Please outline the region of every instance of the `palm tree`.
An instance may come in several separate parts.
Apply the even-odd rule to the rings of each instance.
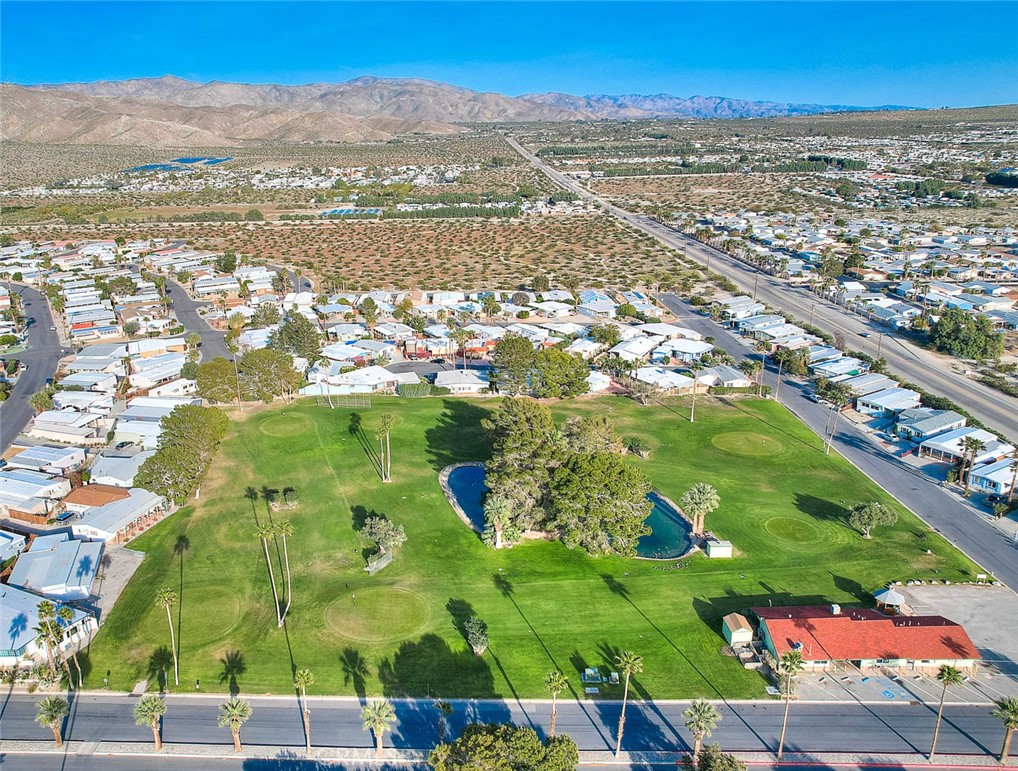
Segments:
[[[739,365],[740,370],[750,379],[756,382],[758,387],[758,395],[762,395],[762,380],[758,379],[763,366],[761,362],[754,359],[747,359],[742,361]]]
[[[971,471],[975,463],[976,457],[985,450],[985,442],[972,436],[967,436],[962,439],[962,448],[965,454],[963,458],[962,472],[964,481],[964,490],[963,494],[967,496],[969,492],[970,480]]]
[[[720,504],[720,497],[717,491],[712,485],[705,483],[697,483],[684,494],[681,500],[681,505],[684,512],[692,518],[692,525],[694,534],[703,534],[705,527],[705,517],[717,509]]]
[[[171,641],[171,649],[174,665],[174,679],[175,685],[179,685],[179,677],[177,653],[174,630],[172,619],[171,608],[177,604],[179,598],[176,592],[168,588],[160,589],[156,594],[156,605],[165,609],[169,626]]]
[[[495,531],[495,540],[494,549],[502,549],[502,537],[504,527],[509,524],[512,508],[509,500],[501,495],[495,494],[486,496],[483,508],[485,520]]]
[[[939,735],[947,690],[949,686],[957,686],[962,684],[963,678],[961,672],[955,667],[948,665],[941,665],[935,678],[943,685],[931,747],[928,758],[931,763],[933,762]]]
[[[433,704],[439,714],[438,728],[439,744],[443,744],[444,742],[446,725],[448,717],[452,715],[453,709],[451,702],[441,700],[437,700]]]
[[[220,705],[220,709],[218,717],[218,726],[223,727],[229,727],[232,734],[235,752],[241,752],[240,730],[242,726],[252,715],[252,709],[249,703],[241,699],[235,697]]]
[[[278,596],[268,548],[268,539],[275,539],[275,528],[269,523],[261,523],[256,530],[256,534],[261,540],[268,569],[274,602],[275,611],[277,618],[277,626],[282,626],[282,619],[280,615],[280,609]]]
[[[690,418],[691,423],[695,423],[695,412],[696,396],[698,384],[698,371],[703,368],[701,362],[693,360],[689,363],[688,368],[693,372],[693,381],[692,400]]]
[[[557,719],[557,695],[568,687],[568,682],[564,674],[557,670],[551,672],[546,676],[545,683],[545,687],[552,697],[552,706],[550,724],[549,737],[554,739]]]
[[[384,481],[387,482],[391,481],[391,457],[390,434],[391,430],[395,427],[396,419],[392,413],[382,413],[380,416],[380,430],[384,433],[385,441],[385,458]]]
[[[50,673],[52,677],[56,678],[57,667],[56,666],[54,650],[56,643],[54,635],[53,623],[56,618],[56,609],[54,604],[46,599],[38,603],[37,614],[39,623],[34,630],[45,645]]]
[[[289,520],[283,520],[275,524],[274,531],[282,540],[286,578],[285,584],[286,588],[286,600],[284,608],[279,621],[279,626],[281,626],[285,620],[291,605],[292,598],[291,585],[291,574],[288,557],[287,538],[293,535],[293,526]]]
[[[689,708],[683,711],[682,715],[686,718],[685,726],[692,734],[694,738],[693,757],[694,764],[698,759],[703,739],[710,736],[712,731],[721,717],[714,705],[703,699],[697,699],[692,702]]]
[[[72,625],[74,618],[74,610],[67,605],[63,605],[58,608],[56,612],[58,620],[62,623],[62,628],[66,631]],[[70,652],[76,669],[78,673],[78,688],[82,688],[82,671],[76,655],[77,651],[73,645]]]
[[[787,726],[790,702],[794,689],[793,678],[803,669],[804,663],[801,653],[797,650],[790,650],[782,654],[779,663],[779,671],[781,678],[781,686],[782,695],[785,700],[785,707],[777,754],[778,760],[782,757]]]
[[[617,742],[615,750],[615,757],[620,753],[624,730],[626,709],[630,680],[632,675],[643,671],[643,658],[631,651],[622,651],[614,658],[625,679],[624,691],[617,733]]]
[[[324,387],[330,409],[335,409],[331,396],[331,385],[326,381],[323,386],[320,380],[319,384],[323,389]],[[327,367],[331,366],[332,362],[325,357],[322,357],[315,362],[318,364],[323,364]]]
[[[380,458],[379,465],[381,480],[384,483],[388,482],[386,475],[386,463],[385,432],[380,426],[374,430],[373,435],[379,444],[379,454]]]
[[[995,707],[991,714],[1002,721],[1005,728],[1005,735],[1000,756],[1000,765],[1005,765],[1008,761],[1010,753],[1010,746],[1014,731],[1018,728],[1018,697],[1008,696],[995,701]]]
[[[386,730],[391,730],[391,725],[396,719],[395,711],[393,705],[385,700],[373,700],[364,706],[361,712],[364,730],[372,732],[375,739],[377,757],[383,756],[383,735]]]
[[[63,746],[62,729],[63,722],[69,711],[69,705],[66,699],[56,696],[48,696],[39,702],[35,719],[37,723],[52,730],[56,747],[59,748]]]
[[[294,686],[299,690],[302,704],[302,712],[306,742],[306,752],[310,754],[311,748],[310,725],[310,712],[307,700],[306,689],[314,684],[315,680],[313,673],[307,669],[302,669],[297,672],[294,677]]]
[[[134,708],[134,716],[137,725],[147,725],[152,730],[155,744],[155,751],[162,750],[162,742],[160,730],[161,719],[165,715],[167,708],[165,701],[156,694],[147,694],[141,698]]]

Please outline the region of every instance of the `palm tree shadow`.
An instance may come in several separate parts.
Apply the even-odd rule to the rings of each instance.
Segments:
[[[352,684],[355,692],[359,700],[364,701],[366,697],[366,679],[370,674],[370,670],[366,660],[356,648],[348,646],[341,651],[340,662],[344,677],[344,685]]]
[[[180,534],[176,539],[173,546],[173,552],[175,556],[179,557],[179,578],[177,612],[177,634],[176,638],[177,652],[179,658],[181,648],[182,626],[182,610],[184,597],[183,586],[184,564],[184,555],[190,548],[190,542],[186,534]]]
[[[222,671],[219,677],[220,684],[228,683],[230,696],[234,698],[238,696],[240,692],[238,677],[242,675],[246,672],[246,664],[242,652],[238,650],[230,650],[225,653],[223,658],[219,659],[222,666]]]
[[[358,413],[352,413],[350,420],[348,431],[352,435],[357,439],[363,451],[371,463],[374,470],[379,476],[380,479],[384,478],[384,470],[381,457],[375,449],[373,444],[363,429],[363,421],[362,416]]]
[[[173,654],[170,648],[164,645],[156,648],[150,656],[147,662],[146,671],[149,681],[155,680],[161,693],[166,691],[168,684],[168,672],[172,671],[174,663]]]

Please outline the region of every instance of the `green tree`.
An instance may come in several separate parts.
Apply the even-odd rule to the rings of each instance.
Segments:
[[[262,212],[256,208],[252,208],[245,212],[244,217],[245,221],[263,221],[265,218]]]
[[[962,441],[963,459],[961,473],[964,480],[964,489],[963,494],[967,497],[969,492],[971,472],[975,464],[975,460],[986,449],[985,442],[972,435],[963,437]]]
[[[1004,340],[1002,334],[997,331],[988,317],[981,314],[971,314],[961,309],[951,308],[943,311],[939,319],[933,326],[930,336],[930,341],[937,350],[962,358],[979,360],[1000,358],[1004,349]]]
[[[459,737],[451,743],[442,743],[430,754],[428,762],[435,771],[572,771],[578,765],[579,757],[575,742],[568,736],[551,737],[543,744],[533,728],[490,723],[486,724],[473,723],[466,726]]]
[[[557,718],[557,701],[558,695],[568,687],[568,681],[564,674],[557,670],[548,673],[545,679],[545,688],[552,698],[552,702],[550,722],[549,737],[554,739],[555,735]]]
[[[54,405],[53,399],[54,389],[45,387],[37,391],[30,396],[28,401],[30,406],[38,413],[53,409]]]
[[[403,525],[396,525],[386,518],[379,516],[373,516],[366,519],[363,526],[359,532],[362,537],[375,543],[381,554],[388,553],[401,546],[407,540]]]
[[[626,445],[615,431],[614,424],[606,417],[602,415],[582,418],[569,418],[564,425],[562,433],[569,450],[576,453],[594,453],[598,452],[617,453],[622,453]]]
[[[476,656],[482,656],[489,644],[489,636],[487,624],[480,618],[476,616],[472,616],[464,622],[464,628],[466,632],[468,643]]]
[[[242,747],[240,735],[241,727],[252,716],[252,708],[248,702],[238,698],[232,698],[219,706],[218,723],[219,727],[228,727],[231,731],[235,752],[242,752]]]
[[[383,458],[383,482],[391,482],[391,444],[390,435],[397,422],[394,413],[382,413],[379,417],[379,427],[384,437],[385,444]]]
[[[781,691],[785,704],[777,754],[778,761],[782,758],[787,727],[791,699],[794,694],[794,679],[798,673],[802,671],[804,663],[801,653],[797,650],[789,650],[781,655],[778,665],[778,670],[781,686]]]
[[[155,751],[162,750],[162,743],[160,727],[161,721],[167,710],[167,706],[164,700],[155,694],[145,694],[136,704],[133,710],[136,724],[148,726],[152,730],[155,744]]]
[[[217,409],[192,405],[180,405],[161,420],[161,431],[159,439],[159,448],[180,447],[190,450],[197,456],[202,466],[207,466],[214,456],[217,447],[229,427],[229,419],[223,412]]]
[[[179,669],[174,629],[171,610],[178,602],[179,598],[176,592],[168,588],[157,590],[155,602],[157,606],[163,608],[166,612],[171,641],[171,650],[173,659],[174,671],[174,684],[179,686]]]
[[[519,530],[514,527],[511,502],[505,497],[497,494],[488,494],[485,499],[483,506],[484,516],[486,525],[482,538],[486,543],[496,549],[500,549],[506,544],[511,545],[520,538]]]
[[[568,354],[559,348],[554,347],[540,350],[534,358],[535,370],[532,380],[533,391],[541,398],[568,398],[589,392],[588,377],[590,373],[589,365],[581,357]]]
[[[231,274],[237,269],[237,256],[232,252],[227,251],[216,258],[215,265],[216,268],[219,272]]]
[[[1005,735],[999,759],[1001,765],[1006,765],[1010,756],[1011,743],[1014,732],[1018,727],[1018,697],[1009,696],[994,701],[995,706],[991,714],[1003,723],[1005,730]]]
[[[755,381],[758,386],[758,395],[762,395],[762,381],[758,379],[763,368],[762,362],[755,359],[745,359],[739,363],[739,368],[751,381]]]
[[[359,310],[363,318],[366,325],[369,329],[373,329],[378,320],[380,312],[377,304],[372,297],[365,297],[359,305]]]
[[[488,294],[482,298],[481,303],[482,309],[489,321],[496,315],[501,312],[501,306],[496,296]]]
[[[697,483],[685,493],[681,499],[682,510],[692,519],[692,529],[695,534],[703,534],[706,516],[714,512],[720,505],[720,497],[717,491],[712,485],[705,483]]]
[[[294,686],[298,691],[300,695],[301,705],[300,705],[303,721],[306,744],[306,752],[310,755],[311,749],[310,716],[310,710],[307,698],[307,688],[312,686],[316,682],[313,673],[307,669],[301,669],[296,672],[294,676]]]
[[[613,347],[621,341],[621,334],[617,325],[611,324],[599,324],[591,327],[589,331],[590,338],[596,342],[609,348]]]
[[[543,274],[538,274],[533,278],[532,285],[533,292],[540,293],[547,292],[550,288],[550,282],[547,276]]]
[[[167,447],[159,450],[143,462],[135,477],[134,485],[163,496],[174,503],[182,504],[194,491],[206,470],[194,452],[184,447]]]
[[[252,317],[252,325],[256,328],[263,328],[272,326],[278,323],[281,317],[278,307],[274,303],[268,302],[263,302],[258,305]]]
[[[50,729],[53,733],[55,744],[57,748],[63,747],[62,728],[64,720],[69,711],[69,705],[66,699],[56,696],[47,696],[38,703],[35,721],[42,726]]]
[[[964,679],[961,672],[956,668],[950,665],[940,665],[936,678],[942,685],[942,689],[930,751],[928,757],[929,762],[932,763],[934,759],[941,726],[944,707],[948,687],[952,686],[956,687],[961,685]]]
[[[640,470],[627,463],[617,453],[572,454],[552,472],[550,485],[552,526],[560,531],[562,541],[570,548],[580,547],[590,554],[633,556],[639,539],[651,531],[644,522],[650,513],[651,503],[646,497],[650,490],[650,482]]]
[[[282,396],[287,403],[300,385],[302,378],[294,367],[294,363],[290,353],[270,348],[247,351],[241,358],[238,364],[242,390],[246,398],[259,400],[267,404],[271,403],[275,397]]]
[[[511,333],[504,336],[496,345],[491,356],[494,380],[500,392],[515,396],[529,392],[531,385],[531,377],[536,361],[536,355],[532,342],[517,334]]]
[[[261,541],[269,575],[277,623],[277,627],[281,627],[283,622],[280,610],[280,604],[276,587],[268,545],[270,538],[275,543],[276,532],[274,526],[269,522],[262,522],[256,528],[256,535]]]
[[[219,356],[210,361],[199,365],[196,372],[196,386],[199,395],[212,403],[230,403],[236,399],[236,375],[233,365],[226,359]]]
[[[625,717],[629,688],[632,675],[643,672],[643,658],[632,651],[623,650],[615,658],[615,662],[624,678],[624,691],[617,731],[617,740],[614,755],[618,756],[621,750],[625,724]]]
[[[124,323],[123,328],[124,333],[130,338],[132,338],[137,335],[141,328],[139,321],[132,320]]]
[[[732,755],[723,752],[716,743],[707,746],[695,757],[691,755],[685,755],[679,763],[684,771],[747,771],[747,765]]]
[[[710,736],[717,723],[721,717],[715,706],[706,700],[698,699],[693,701],[687,709],[682,714],[685,719],[684,726],[690,731],[694,738],[693,757],[694,761],[699,757],[703,739]]]
[[[384,732],[391,729],[392,724],[397,719],[393,705],[388,700],[372,700],[362,708],[361,715],[364,730],[369,731],[374,735],[376,748],[376,757],[382,757],[384,752],[383,741]]]
[[[322,340],[320,331],[310,320],[298,313],[291,313],[284,324],[272,334],[270,347],[304,359],[310,363],[317,361],[321,354]]]
[[[850,513],[848,519],[850,526],[860,531],[864,539],[872,539],[871,531],[876,527],[885,526],[893,526],[897,521],[897,515],[894,510],[889,508],[878,502],[870,502],[857,504]]]

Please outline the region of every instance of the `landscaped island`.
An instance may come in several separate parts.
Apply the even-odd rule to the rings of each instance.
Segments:
[[[891,579],[973,579],[976,566],[896,504],[839,456],[824,457],[819,439],[775,402],[756,400],[698,405],[696,424],[689,424],[682,409],[642,406],[623,397],[555,403],[554,418],[607,416],[620,436],[641,438],[650,456],[624,456],[664,495],[674,500],[701,481],[716,486],[722,505],[708,517],[707,528],[737,544],[741,556],[728,561],[692,555],[685,570],[661,570],[666,563],[617,557],[592,558],[559,542],[533,539],[504,550],[491,550],[455,515],[438,483],[439,471],[453,463],[490,460],[480,424],[499,403],[493,400],[374,398],[371,410],[330,409],[310,401],[235,415],[196,507],[176,513],[132,544],[148,556],[93,642],[86,667],[87,687],[99,688],[108,669],[111,688],[129,690],[138,680],[172,672],[166,611],[155,603],[156,590],[168,587],[179,594],[180,690],[227,691],[292,693],[293,669],[311,669],[316,677],[315,692],[396,696],[542,696],[544,675],[559,668],[580,694],[579,671],[610,663],[617,650],[634,650],[644,657],[645,669],[635,682],[640,696],[762,696],[765,681],[721,653],[720,618],[731,611],[768,604],[868,602],[871,591]],[[284,630],[278,627],[261,541],[255,529],[271,515],[292,523],[287,548],[293,599]],[[404,527],[407,539],[392,563],[373,576],[363,570],[372,550],[358,532],[375,515]],[[899,511],[897,524],[876,530],[868,541],[846,523],[851,506],[877,500]],[[384,414],[391,413],[391,484],[380,482],[377,430]],[[474,615],[486,624],[491,644],[477,657],[466,643],[464,625]],[[282,513],[277,508],[284,489],[294,489],[296,505]],[[286,564],[270,550],[278,585]],[[600,695],[621,698],[608,687]]]

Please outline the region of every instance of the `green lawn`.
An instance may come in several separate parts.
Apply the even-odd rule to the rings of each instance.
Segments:
[[[455,696],[540,696],[544,674],[559,667],[582,694],[577,670],[609,661],[617,649],[631,649],[645,656],[645,671],[636,682],[637,694],[659,698],[703,696],[751,697],[763,694],[763,680],[721,655],[720,616],[734,610],[768,603],[868,602],[869,593],[890,579],[971,579],[976,567],[904,510],[897,526],[867,542],[844,524],[844,506],[887,497],[839,456],[823,456],[818,438],[774,402],[754,400],[723,404],[703,400],[691,425],[686,408],[643,407],[623,398],[605,397],[555,405],[556,418],[577,414],[608,414],[623,436],[643,435],[652,452],[649,460],[630,459],[645,470],[662,493],[675,499],[698,480],[716,485],[723,503],[706,525],[733,542],[740,555],[731,561],[691,557],[685,570],[661,569],[661,563],[613,558],[593,559],[552,542],[530,542],[502,552],[490,551],[453,513],[438,485],[438,471],[451,462],[484,459],[479,422],[494,401],[375,398],[362,419],[369,438],[382,411],[393,411],[400,421],[392,436],[394,482],[383,486],[363,445],[349,430],[352,411],[304,403],[243,415],[233,424],[197,506],[180,511],[132,544],[148,555],[91,647],[87,685],[98,688],[109,669],[111,688],[127,689],[161,667],[168,639],[165,613],[152,604],[156,589],[167,586],[180,591],[181,690],[190,690],[200,677],[203,691],[228,689],[232,678],[243,693],[288,692],[293,668],[310,668],[317,677],[314,693]],[[267,516],[266,506],[246,491],[288,486],[298,489],[303,503],[288,515],[296,531],[289,544],[294,600],[286,629],[276,629],[266,568],[254,524]],[[365,547],[353,526],[373,511],[404,525],[409,539],[393,564],[372,578],[363,571]],[[481,659],[471,654],[457,625],[471,613],[482,617],[490,627],[491,647]]]

